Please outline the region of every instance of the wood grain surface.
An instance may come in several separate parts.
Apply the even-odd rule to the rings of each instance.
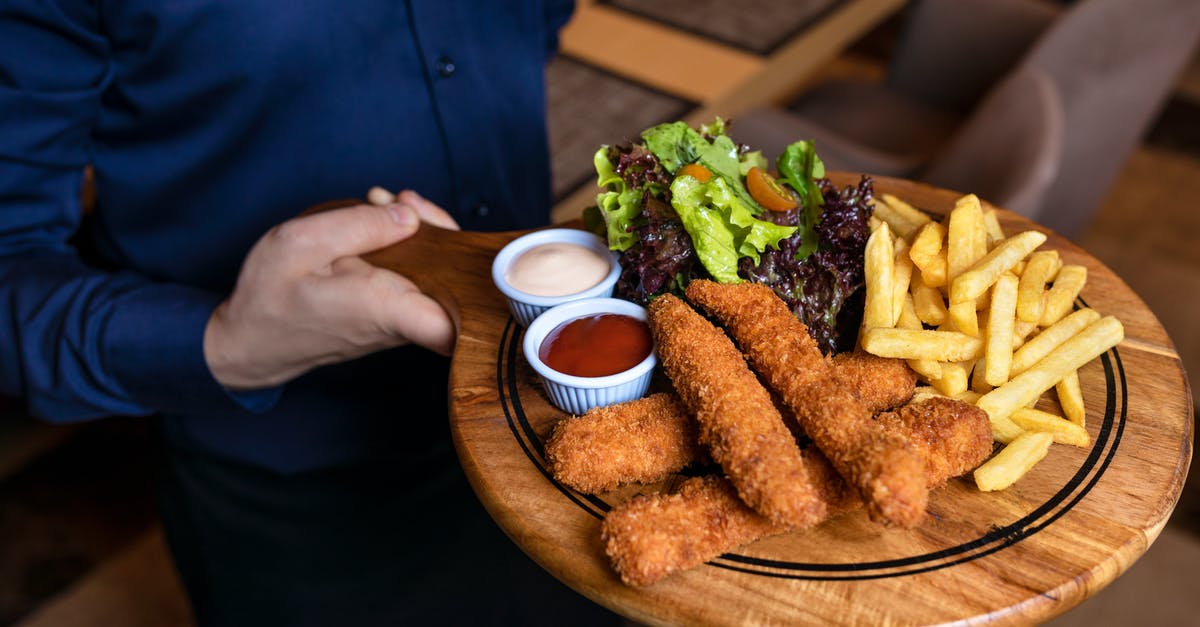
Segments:
[[[1006,234],[1035,227],[1050,236],[1044,247],[1059,250],[1065,263],[1083,264],[1090,273],[1078,303],[1118,317],[1125,326],[1126,340],[1079,371],[1093,444],[1087,449],[1059,445],[1023,479],[1004,492],[982,493],[966,477],[931,494],[928,519],[914,530],[881,530],[860,512],[843,515],[811,530],[769,538],[737,549],[705,565],[641,589],[622,585],[610,567],[599,540],[600,519],[613,504],[658,486],[629,487],[596,496],[581,495],[556,483],[546,470],[542,445],[553,424],[565,415],[551,405],[519,350],[521,333],[491,281],[490,264],[497,250],[521,233],[469,233],[426,228],[413,239],[370,255],[372,262],[408,274],[451,312],[460,331],[450,373],[451,425],[460,459],[479,497],[503,530],[532,558],[578,592],[634,620],[650,624],[921,624],[987,620],[999,624],[1035,623],[1058,615],[1105,587],[1142,555],[1161,531],[1177,501],[1191,460],[1193,402],[1180,359],[1162,326],[1135,293],[1104,265],[1065,239],[1014,214],[1000,212]],[[887,191],[937,215],[948,211],[961,194],[899,179],[875,178],[876,193]],[[841,185],[857,182],[859,176],[836,172],[830,176]],[[1041,404],[1057,410],[1052,393]]]

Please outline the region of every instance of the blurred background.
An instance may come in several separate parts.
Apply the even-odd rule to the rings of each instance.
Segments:
[[[595,197],[591,156],[600,144],[624,142],[652,124],[683,118],[694,124],[725,116],[735,138],[771,155],[794,138],[813,138],[828,167],[912,178],[971,193],[1049,225],[1099,258],[1141,295],[1171,336],[1187,371],[1200,373],[1200,326],[1191,322],[1200,305],[1200,210],[1200,56],[1195,49],[1200,23],[1197,0],[747,0],[658,0],[580,1],[547,73],[556,222],[574,219]],[[190,625],[187,609],[165,551],[155,514],[152,439],[143,420],[113,419],[88,425],[53,427],[28,419],[18,401],[0,400],[0,625]],[[1195,624],[1200,614],[1193,578],[1200,574],[1200,481],[1190,478],[1174,515],[1152,548],[1108,589],[1052,622],[1056,625]]]

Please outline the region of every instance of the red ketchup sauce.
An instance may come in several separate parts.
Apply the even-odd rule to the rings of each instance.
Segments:
[[[549,367],[564,374],[582,377],[599,377],[620,373],[633,367],[646,358],[652,350],[652,338],[647,323],[630,316],[619,314],[593,314],[567,321],[554,328],[543,340],[538,351],[539,358]]]

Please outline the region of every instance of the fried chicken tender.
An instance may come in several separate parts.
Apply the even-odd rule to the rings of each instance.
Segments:
[[[599,493],[625,484],[657,482],[690,465],[710,461],[704,447],[699,444],[695,421],[675,395],[668,392],[661,392],[644,398],[594,409],[579,417],[566,417],[558,422],[546,444],[546,461],[551,472],[560,483],[584,493]],[[834,371],[860,398],[870,411],[875,412],[897,406],[911,399],[917,378],[904,360],[879,357],[863,352],[837,354],[832,360]],[[791,410],[787,410],[784,424],[792,425]]]
[[[876,421],[887,431],[900,433],[917,448],[926,466],[925,475],[931,479],[930,488],[939,487],[949,478],[959,476],[975,468],[988,458],[992,451],[993,439],[990,423],[984,410],[965,402],[944,397],[932,397],[918,403],[910,404],[877,416]]]
[[[734,546],[787,531],[787,525],[776,523],[754,511],[741,500],[732,484],[724,478],[708,476],[692,478],[684,482],[676,493],[639,495],[611,510],[602,523],[601,537],[614,568],[626,584],[638,586],[651,584],[675,572],[696,567]]]
[[[836,377],[858,396],[870,414],[874,415],[881,411],[902,405],[912,398],[917,382],[917,374],[910,368],[905,360],[881,357],[862,351],[854,351],[833,355],[832,365]]]
[[[602,521],[601,535],[608,558],[624,583],[636,586],[649,585],[671,574],[700,565],[734,548],[769,536],[805,528],[776,524],[745,505],[725,478],[701,477],[686,480],[675,494],[643,494],[613,508]],[[925,460],[925,484],[930,487],[943,485],[950,477],[968,473],[992,452],[990,423],[985,413],[962,401],[936,398],[905,407],[885,416],[880,424],[885,431],[911,442]],[[862,507],[862,501],[820,453],[806,449],[803,461],[824,502],[830,517]]]
[[[873,520],[894,526],[911,527],[919,523],[924,514],[929,493],[923,477],[923,465],[915,450],[901,438],[883,431],[872,419],[872,414],[860,398],[836,376],[830,362],[822,355],[805,327],[770,288],[756,283],[722,284],[705,280],[691,281],[686,289],[687,298],[719,320],[749,359],[754,369],[794,413],[802,428],[845,480],[857,490]]]
[[[806,472],[798,446],[771,398],[728,337],[680,299],[670,295],[662,295],[649,304],[649,322],[662,365],[685,406],[695,416],[700,428],[700,440],[733,483],[741,499],[754,510],[776,522],[792,525],[807,525],[826,515],[824,504]]]
[[[549,469],[556,480],[580,492],[591,493],[603,492],[627,483],[650,483],[662,480],[692,463],[709,457],[699,442],[698,426],[674,393],[660,392],[632,401],[595,408],[578,417],[567,417],[557,423],[545,446],[545,458]]]

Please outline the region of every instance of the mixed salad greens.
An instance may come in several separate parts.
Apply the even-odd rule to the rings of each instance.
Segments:
[[[777,178],[763,154],[736,143],[726,134],[726,123],[719,119],[696,130],[682,121],[661,124],[642,131],[640,140],[623,145],[604,145],[593,155],[600,191],[595,205],[584,212],[585,225],[608,239],[611,250],[619,251],[622,270],[615,296],[643,304],[663,292],[680,294],[690,280],[707,277],[725,283],[749,280],[770,286],[806,325],[823,352],[832,353],[852,348],[861,316],[861,306],[846,306],[860,301],[863,282],[863,252],[869,232],[872,190],[871,180],[864,176],[858,185],[839,190],[825,177],[824,166],[810,141],[796,141],[774,160]]]

